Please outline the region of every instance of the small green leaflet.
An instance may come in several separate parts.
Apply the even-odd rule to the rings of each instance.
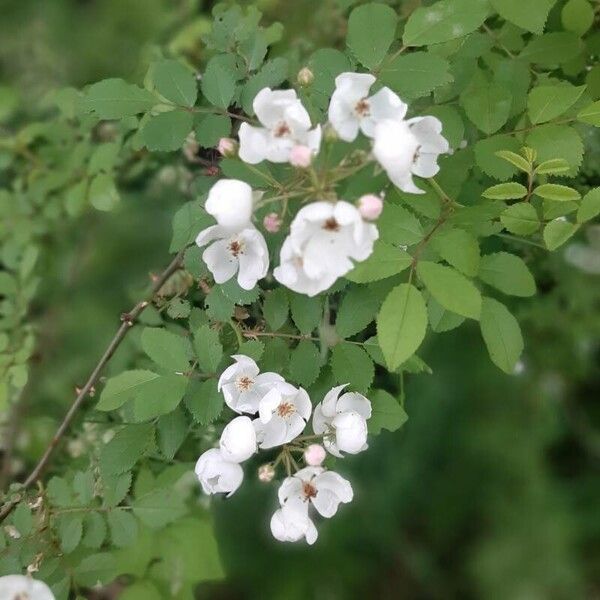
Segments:
[[[282,327],[287,320],[289,312],[289,302],[287,294],[283,288],[277,288],[277,289],[266,292],[263,307],[263,314],[270,328],[275,331]]]
[[[315,344],[309,340],[301,340],[296,347],[292,350],[288,369],[292,380],[306,388],[316,381],[320,371],[320,359],[319,352]]]
[[[398,400],[385,390],[378,389],[371,392],[369,397],[372,405],[372,413],[371,417],[368,421],[368,430],[370,434],[377,435],[384,429],[390,431],[396,431],[408,420],[408,416]]]
[[[197,90],[196,79],[193,72],[183,64],[176,60],[164,60],[157,63],[153,64],[151,68],[152,78],[156,91],[162,96],[176,105],[190,107],[194,106],[197,95]]]
[[[106,79],[90,86],[86,92],[84,102],[85,110],[94,114],[98,119],[119,119],[150,110],[159,101],[153,94],[135,85],[127,83],[121,79]]]
[[[499,13],[501,17],[514,24],[533,33],[542,34],[549,11],[557,0],[491,0],[492,7]]]
[[[587,193],[582,200],[581,204],[577,213],[577,222],[580,223],[586,222],[592,219],[600,213],[600,188],[594,188]]]
[[[152,371],[144,370],[133,370],[129,371],[125,371],[118,375],[109,379],[101,393],[99,402],[96,406],[96,410],[107,411],[114,410],[119,408],[129,400],[135,397],[143,385],[158,378],[160,376]]]
[[[349,337],[361,331],[375,319],[379,305],[378,299],[371,291],[368,286],[352,287],[344,296],[339,307],[336,319],[335,325],[337,333],[343,338]]]
[[[462,229],[450,229],[441,232],[432,238],[432,246],[444,260],[467,276],[473,277],[477,274],[479,267],[480,255],[479,246],[475,237],[468,232]]]
[[[141,456],[149,446],[153,439],[154,428],[152,424],[146,423],[137,425],[127,425],[120,429],[111,440],[100,450],[100,468],[103,473],[117,475],[125,472],[132,468]]]
[[[553,85],[541,85],[532,89],[528,97],[528,113],[533,124],[544,123],[561,115],[567,110],[577,101],[587,87],[584,85],[576,87],[566,82],[560,82],[559,84]]]
[[[506,294],[523,297],[533,296],[536,291],[535,281],[529,269],[521,258],[515,255],[504,252],[493,253],[482,257],[479,274],[481,280]]]
[[[599,128],[600,124],[600,99],[578,112],[577,117],[579,121],[593,125]]]
[[[230,71],[217,64],[212,63],[212,60],[203,74],[201,86],[202,92],[208,101],[215,106],[224,109],[228,108],[233,98],[235,92],[236,82],[234,77]]]
[[[375,243],[373,252],[366,260],[355,264],[355,268],[344,276],[355,283],[363,283],[375,281],[395,275],[403,271],[409,267],[412,262],[412,258],[407,252],[392,245],[379,240]]]
[[[565,202],[580,200],[580,195],[578,191],[567,186],[556,184],[543,184],[534,189],[533,193],[538,196],[547,200],[559,202]]]
[[[205,425],[215,420],[220,414],[223,408],[224,404],[223,396],[217,391],[217,384],[215,380],[210,379],[205,381],[192,380],[186,392],[184,399],[185,404],[195,421]]]
[[[180,110],[174,110],[167,112],[163,112],[149,118],[144,125],[141,134],[143,142],[148,149],[152,151],[172,151],[179,150],[182,146],[193,127],[193,114]]]
[[[512,98],[511,92],[499,84],[478,81],[469,86],[460,96],[460,103],[470,120],[482,131],[487,134],[493,133],[500,129],[507,121],[510,113]]]
[[[331,356],[330,362],[334,378],[338,384],[343,384],[348,383],[351,389],[364,393],[366,393],[370,386],[374,376],[374,368],[372,360],[365,350],[357,345],[342,342],[334,346]]]
[[[544,241],[548,250],[554,250],[562,245],[575,234],[579,227],[579,225],[570,222],[563,217],[560,217],[548,223],[544,229],[543,236]]]
[[[200,369],[206,373],[215,373],[223,355],[223,349],[220,340],[218,331],[211,329],[208,325],[204,325],[194,332],[193,345]]]
[[[148,327],[143,330],[141,337],[141,344],[144,351],[156,364],[168,370],[178,372],[183,372],[188,370],[192,352],[191,345],[188,339],[170,332],[162,328],[152,328]]]
[[[529,202],[520,202],[512,205],[506,208],[500,217],[502,225],[510,232],[519,235],[528,235],[537,231],[540,226],[540,221],[537,213],[534,207]]]

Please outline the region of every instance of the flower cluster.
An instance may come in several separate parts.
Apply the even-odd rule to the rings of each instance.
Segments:
[[[351,502],[353,495],[352,487],[346,479],[322,466],[327,451],[337,457],[361,452],[367,448],[367,421],[371,415],[371,403],[365,396],[354,392],[343,392],[345,385],[334,387],[312,411],[312,404],[307,392],[288,383],[278,374],[269,372],[261,373],[254,360],[244,355],[233,355],[234,363],[223,372],[218,381],[218,388],[229,408],[241,415],[232,419],[224,428],[217,448],[209,449],[198,458],[195,471],[205,494],[225,493],[230,497],[241,485],[244,475],[241,464],[258,451],[281,448],[275,461],[260,466],[259,479],[267,482],[273,480],[279,463],[285,467],[287,474],[278,492],[280,507],[271,518],[271,529],[275,538],[281,541],[297,541],[304,537],[310,545],[317,539],[317,531],[310,517],[309,509],[311,504],[322,517],[329,518],[335,514],[340,503]],[[300,470],[293,453],[300,453],[308,466]],[[302,435],[312,413],[313,435]],[[311,443],[317,440],[324,444]]]
[[[360,132],[373,139],[372,154],[396,186],[408,193],[424,193],[413,182],[413,175],[432,178],[438,171],[437,159],[440,154],[449,151],[448,141],[441,135],[442,125],[436,117],[428,116],[405,119],[408,106],[386,86],[373,94],[369,93],[377,80],[372,74],[343,73],[335,79],[336,87],[331,99],[328,112],[330,127],[341,140],[352,143]],[[349,272],[355,264],[369,258],[379,232],[373,221],[380,215],[383,205],[380,193],[362,196],[356,206],[342,199],[318,198],[300,209],[290,224],[289,233],[280,249],[279,264],[272,272],[276,280],[296,292],[313,296],[331,287],[336,280]],[[217,283],[223,283],[235,276],[243,289],[251,289],[268,273],[269,257],[264,237],[252,223],[255,194],[245,182],[230,179],[217,182],[209,192],[205,207],[218,223],[201,232],[196,239],[197,246],[204,247],[203,258]],[[253,106],[260,128],[244,122],[239,128],[239,159],[251,165],[266,161],[289,164],[307,170],[320,149],[322,138],[321,125],[313,127],[308,113],[294,90],[273,90],[264,87],[255,97]],[[276,213],[269,213],[263,222],[266,232],[279,231],[283,219]],[[222,140],[218,147],[229,156],[236,150],[234,140]]]

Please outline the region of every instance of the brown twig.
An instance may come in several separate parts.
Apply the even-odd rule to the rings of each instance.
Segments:
[[[121,324],[105,351],[93,370],[84,386],[79,392],[41,458],[22,485],[24,489],[28,488],[38,479],[48,463],[57,445],[68,429],[77,412],[97,381],[103,369],[140,315],[171,276],[180,268],[185,250],[181,250],[167,267],[153,283],[151,290],[146,299],[137,303],[129,312],[121,314]],[[21,498],[15,498],[4,505],[0,511],[0,523],[8,516],[19,502]]]

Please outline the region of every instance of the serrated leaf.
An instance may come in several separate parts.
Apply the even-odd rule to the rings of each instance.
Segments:
[[[100,400],[96,406],[96,410],[106,411],[115,410],[121,407],[127,401],[134,398],[143,385],[159,377],[159,375],[151,371],[145,370],[133,370],[131,371],[126,371],[108,380],[100,396]]]
[[[156,91],[163,97],[180,106],[193,107],[196,100],[197,94],[196,79],[193,72],[178,60],[166,59],[152,65],[152,78]]]
[[[119,430],[111,440],[101,448],[100,455],[100,466],[103,473],[112,474],[120,474],[131,469],[149,446],[153,438],[153,425],[149,423],[128,425]]]
[[[365,393],[370,386],[374,376],[374,368],[372,360],[368,354],[359,346],[343,342],[338,344],[333,348],[330,362],[333,375],[337,383],[342,384],[348,383],[353,390]]]
[[[82,514],[80,513],[59,514],[57,530],[62,551],[68,554],[74,551],[80,543],[83,529],[82,526]]]
[[[127,83],[121,79],[114,78],[101,81],[92,85],[86,90],[84,102],[84,110],[91,112],[99,119],[118,119],[134,115],[151,109],[157,102],[156,97],[149,92],[135,85]]]
[[[587,106],[583,109],[577,113],[577,120],[586,123],[593,125],[597,127],[600,126],[600,100],[599,100]]]
[[[255,97],[260,90],[267,87],[273,88],[280,85],[288,77],[288,61],[282,57],[278,57],[264,63],[261,69],[256,74],[249,78],[242,90],[241,97],[242,106],[245,112],[250,115],[254,115],[252,104]]]
[[[464,322],[465,318],[450,311],[449,311],[439,304],[434,298],[430,298],[427,305],[429,322],[433,331],[439,333],[452,330],[460,326]]]
[[[135,516],[146,525],[154,529],[158,529],[182,517],[187,511],[184,501],[180,493],[176,489],[168,488],[157,488],[136,499],[132,505]]]
[[[184,395],[189,382],[188,377],[176,374],[170,374],[168,375],[163,375],[143,386],[137,394],[133,402],[133,418],[138,422],[147,421],[172,412],[179,404]]]
[[[209,325],[204,325],[194,332],[193,344],[200,369],[207,373],[215,373],[223,355],[223,349],[220,340],[218,331],[207,326]]]
[[[501,17],[522,28],[534,33],[541,34],[543,30],[549,11],[557,0],[528,0],[525,2],[521,0],[491,0],[492,5]]]
[[[114,545],[120,548],[132,545],[136,540],[138,533],[138,524],[136,518],[127,510],[116,508],[108,513],[107,518],[111,538]]]
[[[491,199],[503,200],[510,199],[520,199],[527,195],[527,188],[521,184],[516,182],[506,182],[508,183],[497,184],[486,189],[482,194],[483,197]]]
[[[593,24],[595,15],[594,9],[588,0],[568,0],[561,12],[561,18],[563,25],[566,30],[575,32],[577,34],[582,35],[588,31]]]
[[[239,346],[238,351],[241,354],[248,356],[256,361],[260,360],[264,352],[264,343],[258,340],[249,340],[244,342]]]
[[[301,340],[296,347],[291,351],[289,365],[288,369],[292,380],[306,388],[316,381],[320,371],[320,359],[319,352],[315,344],[308,340]]]
[[[99,583],[104,584],[108,583],[114,579],[118,573],[118,568],[114,556],[110,553],[107,552],[103,553],[99,553],[87,556],[73,568],[73,574],[76,582],[80,585],[86,587],[91,587],[95,586]]]
[[[520,53],[520,58],[540,65],[549,67],[559,64],[563,64],[574,58],[580,52],[581,46],[581,41],[578,36],[571,32],[563,32],[559,31],[542,34],[533,38]]]
[[[216,64],[210,61],[203,75],[201,85],[202,93],[211,104],[226,110],[231,103],[235,92],[236,81],[231,72]]]
[[[394,40],[397,22],[397,16],[394,10],[383,4],[372,2],[353,9],[348,20],[348,29],[346,41],[348,47],[359,62],[369,69],[376,67],[384,58],[390,46]]]
[[[368,286],[362,287],[354,287],[344,295],[337,313],[335,325],[337,333],[343,338],[349,337],[361,331],[375,319],[379,305],[379,300],[371,291]]]
[[[223,408],[224,404],[223,396],[217,391],[217,381],[211,379],[204,381],[192,380],[185,394],[184,402],[195,421],[205,425],[215,420],[220,414]]]
[[[481,260],[479,276],[481,280],[506,294],[517,296],[525,297],[534,295],[536,291],[535,281],[529,269],[521,258],[515,255],[504,252],[496,253],[483,256]]]
[[[534,194],[546,200],[561,202],[566,202],[578,200],[581,197],[578,191],[567,186],[556,184],[544,184],[537,187],[533,190]]]
[[[417,267],[417,272],[421,280],[433,297],[445,308],[457,314],[478,320],[481,308],[481,295],[473,283],[453,268],[430,262],[420,262]]]
[[[513,373],[516,364],[523,350],[523,339],[518,322],[503,304],[491,298],[483,297],[480,324],[482,334],[491,359],[500,369],[509,374]]]
[[[188,339],[170,332],[162,328],[154,328],[146,327],[141,334],[141,345],[144,352],[158,365],[168,370],[179,372],[184,372],[189,369],[192,352],[191,345]]]
[[[575,234],[579,227],[579,225],[567,221],[563,216],[548,223],[544,229],[543,236],[544,241],[548,250],[554,250],[562,245]]]
[[[287,319],[289,311],[289,303],[288,296],[283,288],[275,288],[277,289],[266,292],[263,307],[263,315],[267,323],[272,330],[276,331],[283,326]]]
[[[510,178],[518,172],[516,167],[513,162],[506,160],[506,156],[515,154],[519,158],[516,154],[520,147],[519,143],[513,136],[503,135],[497,135],[479,140],[474,146],[476,165],[486,174],[498,180],[506,180]],[[521,167],[526,162],[525,159],[522,159]],[[503,154],[506,152],[510,154]]]
[[[379,241],[394,245],[404,245],[409,246],[420,242],[424,236],[422,225],[415,215],[408,210],[400,206],[390,203],[385,203],[383,211],[378,221]]]
[[[379,389],[371,392],[369,397],[372,407],[372,414],[367,423],[369,434],[378,435],[384,429],[392,432],[397,430],[408,420],[408,416],[399,401],[387,391]]]
[[[509,117],[512,99],[511,92],[499,84],[479,81],[470,85],[460,96],[460,103],[469,119],[484,133],[491,134],[497,131],[505,124]]]
[[[412,258],[407,252],[392,245],[378,240],[375,244],[373,252],[366,260],[355,264],[355,268],[345,275],[346,278],[356,283],[365,283],[380,280],[397,274],[408,268],[412,262]]]
[[[407,46],[417,46],[441,43],[467,35],[481,26],[488,14],[488,3],[484,0],[442,0],[430,6],[417,8],[410,16],[405,26],[403,36],[403,43]]]
[[[183,410],[178,408],[173,411],[160,417],[157,424],[158,446],[163,456],[171,461],[184,441],[188,432],[188,421]]]
[[[208,148],[216,146],[221,138],[229,136],[231,132],[231,123],[230,118],[224,115],[219,115],[210,114],[203,116],[195,126],[196,141],[203,147]]]
[[[385,300],[377,317],[377,333],[379,344],[390,370],[395,370],[414,353],[423,341],[427,325],[427,313],[425,303],[421,294],[414,286],[407,284],[402,284],[392,290]]]
[[[200,231],[215,223],[212,219],[204,210],[200,203],[196,201],[192,201],[184,204],[174,215],[172,225],[173,233],[171,243],[169,248],[170,252],[177,252],[194,241]]]
[[[83,522],[83,528],[84,532],[81,544],[87,548],[96,549],[100,548],[106,537],[107,527],[103,515],[96,512],[91,512],[84,515]]]
[[[322,317],[322,300],[317,297],[310,297],[295,293],[290,293],[290,304],[292,319],[302,334],[309,334],[320,325]]]
[[[533,124],[544,123],[561,115],[567,110],[579,99],[586,87],[585,85],[576,87],[566,82],[560,82],[559,84],[553,85],[541,85],[534,88],[529,92],[527,106],[530,119]]]
[[[479,246],[476,239],[473,235],[462,229],[452,229],[441,232],[432,239],[432,246],[444,260],[467,276],[474,276],[478,273],[480,256]]]
[[[559,125],[547,124],[538,127],[528,134],[527,139],[527,145],[533,148],[537,153],[537,159],[539,163],[552,159],[561,158],[567,161],[570,166],[570,170],[565,176],[572,177],[576,175],[582,162],[584,147],[581,139],[578,133],[573,128],[566,125]]]
[[[507,207],[503,212],[500,217],[502,225],[510,232],[519,235],[528,235],[537,231],[540,225],[540,221],[537,213],[534,207],[529,202],[520,202]]]
[[[559,158],[557,159],[553,159],[547,160],[541,163],[536,167],[535,172],[538,174],[561,174],[569,171],[570,167],[566,160]]]
[[[180,149],[191,131],[193,126],[193,115],[188,112],[180,110],[174,110],[167,112],[163,112],[151,117],[144,125],[141,131],[141,136],[144,144],[150,151],[174,151]]]
[[[587,193],[582,200],[577,213],[577,222],[580,223],[586,222],[592,219],[600,213],[600,188],[594,188]]]
[[[525,158],[518,154],[514,152],[506,150],[499,151],[495,152],[496,156],[503,159],[507,161],[525,173],[529,173],[531,169],[531,165]]]

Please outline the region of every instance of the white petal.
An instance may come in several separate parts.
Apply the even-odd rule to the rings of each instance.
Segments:
[[[299,387],[297,393],[293,399],[293,402],[299,415],[305,420],[308,420],[310,417],[312,409],[312,404],[309,397],[308,393],[301,387]]]
[[[317,490],[317,495],[311,500],[317,511],[325,518],[330,518],[336,513],[340,503],[347,503],[351,501],[353,497],[353,493],[352,488],[349,482],[338,474],[332,471],[327,471],[315,477],[313,484]]]
[[[290,477],[286,477],[281,484],[278,491],[278,498],[281,505],[284,505],[290,498],[302,498],[303,482],[302,478],[295,476]]]
[[[233,419],[223,430],[220,440],[220,448],[222,457],[226,460],[233,462],[239,463],[251,457],[256,451],[257,447],[256,432],[249,417],[245,416],[241,416]]]
[[[437,163],[438,154],[425,153],[421,152],[417,156],[416,160],[411,169],[414,174],[421,177],[427,178],[435,176],[439,171],[439,167]]]
[[[329,423],[331,419],[325,416],[322,411],[322,403],[319,403],[315,408],[313,412],[312,427],[314,434],[320,435],[326,432],[328,428]]]
[[[233,179],[224,179],[216,182],[209,191],[205,206],[206,212],[214,217],[219,225],[227,228],[236,229],[240,229],[246,226],[250,221],[252,214],[252,207],[253,203],[252,188],[245,182]]]
[[[241,160],[249,164],[257,164],[266,159],[265,150],[267,146],[270,132],[266,129],[252,126],[245,122],[241,124],[238,134],[240,143],[238,155]]]
[[[268,271],[269,263],[269,259],[267,246],[263,236],[257,229],[244,229],[239,235],[244,240],[245,244],[244,252],[239,255],[239,261],[238,284],[244,289],[249,290],[254,288],[258,280],[264,278]]]
[[[370,110],[370,116],[361,120],[361,129],[366,136],[373,137],[375,133],[375,127],[377,123],[386,119],[397,120],[402,120],[406,113],[408,107],[397,95],[388,88],[384,87],[368,99]]]
[[[278,415],[274,415],[267,424],[261,423],[260,428],[260,432],[257,431],[257,435],[260,440],[259,445],[260,448],[265,449],[272,448],[286,443],[286,437],[288,432],[287,425],[284,419]]]
[[[376,79],[373,75],[365,73],[344,72],[337,76],[335,80],[336,88],[343,92],[347,98],[354,102],[367,97],[369,93],[370,88],[376,80]]]
[[[24,575],[8,575],[0,577],[0,598],[4,600],[55,600],[55,596],[47,585],[43,582]]]
[[[350,454],[355,454],[363,450],[367,438],[367,424],[365,418],[353,411],[350,411],[339,414],[333,419],[332,424],[335,430],[336,442],[337,449],[342,452],[346,452]]]
[[[201,231],[196,238],[195,243],[200,247],[202,247],[214,240],[223,238],[228,237],[228,231],[224,228],[218,225],[213,225]]]
[[[273,387],[261,400],[258,409],[260,421],[265,424],[271,421],[275,410],[282,403],[282,393],[277,389]]]
[[[289,106],[299,101],[298,100],[295,90],[276,90],[274,91],[269,88],[262,88],[255,97],[253,103],[253,108],[256,115],[261,124],[270,129],[271,129],[284,119],[285,112]]]
[[[337,411],[337,403],[339,398],[339,394],[346,388],[348,384],[342,384],[344,385],[335,386],[326,394],[322,403],[322,408],[323,414],[330,418],[336,417]]]
[[[317,530],[308,515],[308,504],[296,499],[288,501],[284,506],[276,511],[271,520],[271,530],[273,535],[277,540],[287,542],[293,542],[298,541],[304,537],[309,544],[313,544],[316,540],[318,536]]]
[[[207,451],[200,456],[196,464],[195,471],[205,494],[226,493],[230,496],[238,489],[242,482],[243,478],[243,471],[239,464],[224,460],[222,455],[219,449],[214,448]]]
[[[448,152],[449,148],[448,141],[441,135],[442,129],[442,123],[436,117],[430,116],[412,118],[407,121],[412,133],[417,139],[420,147],[423,152],[430,153],[435,153],[439,154]]]
[[[207,266],[214,278],[216,283],[220,284],[225,282],[232,278],[238,269],[238,261],[228,250],[229,244],[229,240],[218,240],[206,248],[203,253],[202,257]]]
[[[340,397],[335,409],[339,413],[353,411],[360,415],[365,419],[370,419],[372,412],[371,402],[362,394],[355,392],[347,392]]]

